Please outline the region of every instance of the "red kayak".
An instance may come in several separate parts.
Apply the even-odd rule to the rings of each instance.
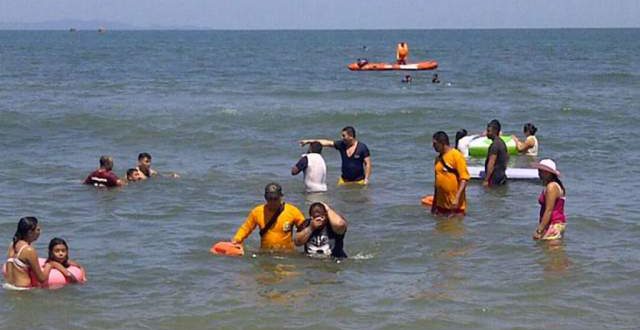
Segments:
[[[354,71],[375,71],[398,70],[409,70],[413,71],[420,70],[432,70],[438,68],[438,63],[434,60],[420,62],[407,64],[383,63],[369,63],[362,65],[360,65],[356,62],[348,65],[349,70]]]

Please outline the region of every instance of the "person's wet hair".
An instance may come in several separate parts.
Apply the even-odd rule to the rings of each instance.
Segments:
[[[53,250],[55,246],[60,244],[64,245],[67,251],[67,254],[65,259],[61,264],[65,267],[69,267],[68,261],[69,259],[69,248],[65,240],[61,238],[55,237],[50,241],[48,249],[48,255],[47,262],[52,261],[57,261],[53,253]]]
[[[37,217],[27,216],[29,217],[24,217],[19,220],[17,228],[13,238],[13,245],[14,249],[17,242],[21,240],[25,240],[31,231],[36,230],[38,223]]]
[[[455,148],[459,148],[458,147],[459,140],[468,135],[468,133],[466,129],[462,129],[456,132],[455,141]]]
[[[110,156],[102,155],[99,162],[100,163],[100,167],[103,168],[110,170],[113,168],[113,160]]]
[[[310,152],[312,153],[316,153],[320,154],[321,153],[323,148],[321,143],[320,143],[316,141],[310,143]]]
[[[140,161],[144,159],[148,159],[151,160],[152,158],[150,154],[145,152],[138,154],[138,160]]]
[[[450,144],[448,135],[443,131],[439,131],[433,134],[433,140],[437,141],[437,142],[445,145],[449,145]]]
[[[492,128],[498,132],[501,132],[501,126],[500,122],[496,119],[492,119],[487,125],[487,127],[491,127]]]
[[[536,131],[537,133],[537,128],[531,123],[526,123],[524,126],[523,130],[525,133],[528,132],[532,135],[535,135]]]
[[[345,132],[350,136],[354,138],[356,138],[356,131],[354,127],[351,126],[347,126],[342,129],[342,132]]]
[[[317,202],[315,202],[311,204],[309,208],[309,215],[311,215],[312,211],[316,208],[320,208],[326,215],[327,211],[323,203]]]
[[[136,168],[131,168],[129,169],[128,169],[126,173],[127,177],[128,178],[132,177],[134,173],[140,171]]]

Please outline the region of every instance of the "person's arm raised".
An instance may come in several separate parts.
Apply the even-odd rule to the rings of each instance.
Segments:
[[[294,242],[296,246],[300,246],[306,244],[310,237],[313,232],[313,229],[311,223],[314,221],[310,221],[310,223],[305,227],[301,230],[297,230],[294,236]]]
[[[324,147],[333,147],[335,146],[334,141],[326,139],[304,139],[299,141],[300,145],[303,146],[309,144],[313,142],[318,142]]]
[[[325,209],[326,207],[328,219],[331,226],[331,227],[335,233],[341,235],[345,233],[347,229],[347,222],[344,217],[331,208],[329,205],[325,204],[324,203]]]

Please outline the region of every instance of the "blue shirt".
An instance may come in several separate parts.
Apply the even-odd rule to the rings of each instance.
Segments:
[[[342,161],[342,179],[345,181],[359,181],[365,179],[364,164],[364,159],[370,156],[369,150],[365,144],[358,141],[354,152],[350,158],[347,154],[347,147],[344,141],[338,140],[334,142],[334,147],[340,152]]]

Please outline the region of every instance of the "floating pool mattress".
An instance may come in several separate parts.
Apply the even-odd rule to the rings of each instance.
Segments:
[[[506,168],[506,175],[509,180],[535,180],[539,179],[538,174],[538,170],[533,168]],[[484,167],[476,166],[469,166],[468,169],[471,179],[484,179],[485,174]]]
[[[469,156],[474,157],[486,157],[488,153],[488,149],[492,142],[493,141],[485,137],[478,137],[470,142],[468,148],[469,152]],[[518,154],[515,141],[511,136],[506,136],[504,135],[499,137],[505,142],[509,155],[516,155]]]
[[[435,61],[431,60],[422,62],[407,64],[385,63],[369,63],[362,65],[360,65],[356,62],[348,65],[349,70],[354,71],[377,71],[400,70],[407,70],[411,71],[422,70],[432,70],[437,68],[439,64]]]

